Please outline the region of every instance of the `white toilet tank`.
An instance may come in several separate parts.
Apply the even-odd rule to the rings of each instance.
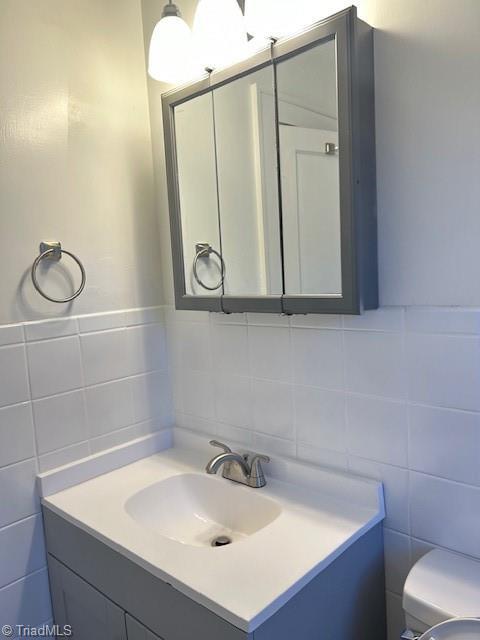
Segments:
[[[455,617],[470,618],[480,618],[480,561],[467,558],[454,553],[436,549],[429,552],[418,561],[412,568],[408,576],[404,587],[403,600],[407,628],[418,633],[423,632],[444,621]]]

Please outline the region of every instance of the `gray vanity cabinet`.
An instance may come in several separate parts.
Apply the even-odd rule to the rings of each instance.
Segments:
[[[47,546],[49,572],[55,621],[59,625],[71,625],[74,640],[385,640],[385,609],[382,525],[378,524],[363,535],[251,633],[242,630],[180,592],[169,584],[82,529],[44,507],[43,511]]]
[[[58,624],[77,624],[77,611],[83,610],[83,618],[92,617],[102,630],[99,635],[90,634],[85,622],[79,621],[74,636],[75,640],[120,640],[132,637],[125,631],[125,627],[138,635],[138,627],[125,622],[125,614],[137,620],[162,640],[191,640],[195,638],[210,640],[252,640],[252,635],[244,632],[175,589],[169,583],[165,582],[83,530],[44,507],[43,510],[49,569],[55,618]],[[119,635],[115,626],[106,624],[111,620],[107,602],[120,611],[124,635]],[[65,608],[65,602],[72,603]]]
[[[162,640],[161,638],[153,633],[135,619],[128,614],[125,615],[128,640]]]
[[[62,627],[69,625],[73,632],[72,637],[76,640],[127,640],[124,611],[53,557],[49,557],[49,574],[55,620],[56,624]],[[136,636],[140,640],[141,636]]]
[[[164,640],[156,635],[89,584],[50,555],[49,560],[49,574],[56,624],[64,628],[69,625],[73,632],[72,637],[78,640]]]

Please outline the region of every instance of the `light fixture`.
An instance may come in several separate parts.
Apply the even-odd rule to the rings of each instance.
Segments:
[[[199,0],[195,15],[193,29],[193,37],[196,53],[204,67],[213,69],[226,66],[244,58],[248,55],[247,38],[244,17],[237,0]]]
[[[334,12],[343,6],[344,0],[198,0],[192,32],[183,19],[177,6],[170,0],[163,10],[161,19],[156,25],[150,41],[148,73],[154,79],[173,84],[181,84],[201,75],[205,71],[225,67],[254,54],[270,45],[271,38],[277,38],[292,34]],[[249,42],[247,32],[251,38]]]
[[[247,31],[256,38],[263,39],[271,37],[277,38],[294,33],[322,18],[334,13],[325,5],[342,4],[336,0],[330,0],[326,3],[318,0],[245,0],[245,19]]]
[[[192,78],[195,74],[192,40],[192,36],[189,26],[182,18],[179,8],[170,0],[164,7],[160,21],[156,24],[150,41],[149,54],[148,72],[151,77],[157,80],[173,84],[179,84]]]

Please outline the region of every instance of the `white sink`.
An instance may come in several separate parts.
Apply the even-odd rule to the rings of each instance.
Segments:
[[[369,529],[385,517],[381,484],[289,460],[273,458],[267,469],[268,474],[266,487],[255,489],[205,473],[205,465],[212,453],[211,448],[198,436],[187,434],[182,447],[181,433],[176,436],[180,443],[172,448],[95,477],[42,499],[44,505],[97,538],[176,589],[245,632],[252,632]],[[210,544],[215,536],[229,536],[233,544],[214,549]],[[59,468],[56,475],[81,473],[78,465],[73,469]],[[98,457],[94,457],[85,464],[96,466]]]
[[[194,473],[184,473],[166,479],[151,485],[137,492],[126,501],[125,508],[128,514],[140,524],[168,538],[190,546],[214,548],[214,541],[223,536],[233,542],[241,540],[264,528],[276,519],[281,513],[281,507],[277,502],[261,495],[256,490],[231,483],[220,478]]]

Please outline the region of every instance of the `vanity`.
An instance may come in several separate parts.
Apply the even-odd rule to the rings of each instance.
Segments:
[[[382,526],[384,507],[381,483],[277,457],[265,466],[266,485],[256,489],[204,471],[213,452],[203,438],[179,431],[172,447],[74,485],[71,478],[80,478],[75,464],[43,475],[54,479],[55,493],[42,496],[49,572],[56,625],[71,625],[75,640],[248,640],[385,640],[385,609]],[[54,474],[70,477],[63,489]]]
[[[211,70],[204,78],[164,94],[162,100],[176,308],[222,312],[315,313],[357,314],[378,307],[373,29],[357,17],[355,6],[315,24],[295,36],[271,41],[271,45],[228,69]]]

